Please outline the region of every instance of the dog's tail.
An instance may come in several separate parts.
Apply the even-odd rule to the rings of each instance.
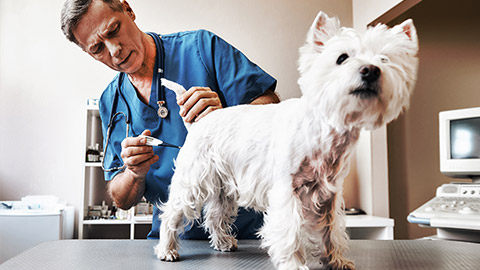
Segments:
[[[162,78],[161,80],[161,84],[166,88],[171,90],[176,93],[177,98],[181,95],[186,92],[186,89],[181,85],[175,82]],[[185,126],[187,129],[188,130],[191,125],[191,123],[187,123],[184,118],[182,118]]]

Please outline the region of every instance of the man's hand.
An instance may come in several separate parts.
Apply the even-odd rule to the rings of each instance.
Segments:
[[[181,107],[180,112],[180,116],[184,117],[185,121],[189,123],[198,121],[209,113],[215,110],[219,109],[223,107],[220,99],[217,93],[213,91],[207,87],[192,87],[183,94],[177,98],[177,102]]]
[[[180,116],[184,118],[185,121],[189,123],[198,121],[212,111],[223,108],[221,101],[217,93],[206,87],[192,87],[187,91],[177,98],[177,102],[180,107]],[[258,97],[249,104],[261,104],[278,103],[280,100],[273,90],[267,89],[264,94]]]
[[[120,209],[127,210],[140,201],[145,191],[145,177],[148,172],[151,165],[159,160],[158,156],[154,155],[152,146],[146,146],[146,139],[141,136],[136,137],[127,137],[122,142],[122,149],[121,156],[126,167],[125,171],[116,175],[112,180],[108,182],[108,190],[112,198]],[[146,130],[140,135],[150,136],[151,134],[150,130]]]
[[[128,137],[123,140],[121,144],[122,146],[121,157],[126,165],[126,169],[125,173],[132,174],[130,175],[137,179],[141,179],[145,177],[148,172],[151,165],[159,160],[158,156],[154,154],[152,146],[146,146],[146,139],[141,136],[137,137]],[[151,134],[150,130],[146,130],[140,135],[146,136],[150,136]]]

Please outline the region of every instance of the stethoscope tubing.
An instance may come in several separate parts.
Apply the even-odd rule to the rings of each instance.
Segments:
[[[126,127],[126,137],[130,137],[131,115],[131,111],[129,107],[125,97],[122,92],[121,89],[122,84],[125,77],[126,76],[124,72],[120,72],[118,81],[114,95],[111,109],[109,122],[107,128],[105,147],[104,152],[106,157],[106,155],[110,139],[111,131],[113,127],[115,120],[119,115],[123,115],[125,119]],[[161,39],[157,34],[147,32],[154,40],[156,45],[157,51],[157,57],[154,71],[159,71],[153,75],[156,79],[155,85],[157,97],[158,100],[165,101],[165,90],[163,86],[159,83],[161,78],[163,78],[164,66],[164,54],[163,43]],[[104,166],[105,157],[101,162],[101,166],[104,171],[109,172],[121,170],[125,169],[126,165],[125,163],[120,167],[116,167],[108,169],[107,170]],[[120,111],[116,113],[117,104],[120,96],[124,104],[126,109],[126,113]],[[166,143],[165,142],[165,146],[172,147],[175,145]],[[177,145],[175,148],[179,148]],[[165,102],[161,103],[164,104]]]

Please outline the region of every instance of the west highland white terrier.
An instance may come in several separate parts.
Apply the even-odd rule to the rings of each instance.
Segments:
[[[203,209],[205,230],[209,233],[212,247],[223,252],[237,250],[237,242],[230,227],[240,206],[264,213],[264,224],[259,233],[262,239],[262,247],[267,248],[273,264],[276,268],[286,270],[305,269],[313,262],[334,269],[354,269],[354,263],[342,256],[348,247],[348,236],[345,230],[342,187],[348,168],[349,157],[359,137],[361,129],[375,129],[395,119],[407,107],[416,81],[418,41],[412,19],[391,28],[381,24],[368,29],[363,35],[350,28],[340,27],[339,21],[320,11],[307,34],[306,44],[300,48],[299,68],[302,97],[268,105],[242,105],[215,111],[190,127],[186,141],[177,158],[168,201],[161,206],[160,242],[155,248],[155,253],[160,260],[174,261],[179,259],[177,232],[184,227],[184,218],[189,222],[200,218]],[[174,88],[164,80],[165,87]]]

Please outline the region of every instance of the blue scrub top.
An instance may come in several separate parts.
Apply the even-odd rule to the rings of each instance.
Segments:
[[[248,103],[264,93],[268,89],[275,90],[276,80],[250,61],[239,51],[219,37],[212,33],[204,30],[175,33],[161,36],[163,42],[165,62],[164,71],[165,78],[179,83],[187,89],[193,86],[207,87],[218,93],[224,107]],[[126,75],[120,85],[120,92],[124,96],[131,114],[131,125],[130,136],[139,136],[146,128],[152,132],[152,136],[174,145],[183,145],[186,137],[187,131],[179,114],[179,107],[176,102],[176,97],[174,91],[166,90],[164,95],[169,114],[165,119],[158,117],[157,112],[158,107],[157,102],[156,84],[157,76],[154,75],[150,100],[148,105],[141,101],[129,79]],[[174,148],[160,147],[154,147],[155,154],[159,156],[160,160],[151,166],[146,178],[145,198],[152,203],[166,202],[168,197],[168,188],[173,174],[174,162],[179,150]],[[121,143],[125,137],[126,127],[123,117],[117,116],[113,125],[107,153],[105,153],[104,162],[106,168],[119,167],[123,165],[120,155],[121,151]],[[256,231],[261,225],[263,221],[262,215],[241,209],[238,217],[233,228],[238,238],[254,238]],[[102,122],[105,147],[106,143],[107,126],[114,102],[114,97],[119,81],[119,73],[107,87],[100,98],[99,109]],[[207,239],[207,234],[196,224],[189,228],[185,228],[185,233],[180,237],[188,239]],[[158,238],[160,222],[158,218],[159,210],[154,206],[152,229],[147,238]],[[120,96],[113,110],[127,113],[127,106]],[[105,180],[110,181],[118,172],[105,172]],[[157,56],[159,51],[157,47]]]

